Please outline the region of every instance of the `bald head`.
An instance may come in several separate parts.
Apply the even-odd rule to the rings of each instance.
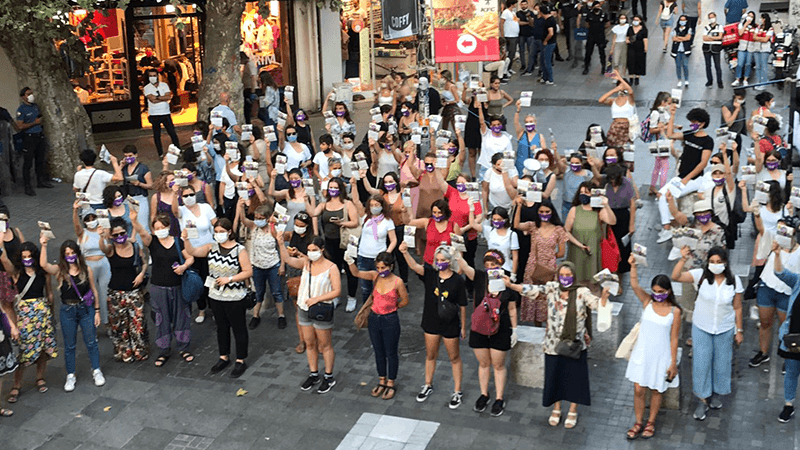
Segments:
[[[230,100],[230,96],[229,95],[227,92],[223,92],[221,93],[220,94],[220,104],[224,105],[228,105]]]

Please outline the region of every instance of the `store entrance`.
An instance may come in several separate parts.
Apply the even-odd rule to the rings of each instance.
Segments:
[[[133,14],[131,25],[134,57],[133,79],[137,87],[142,128],[150,128],[147,111],[147,103],[142,91],[147,82],[146,69],[155,68],[160,71],[160,81],[168,85],[173,96],[170,106],[173,123],[177,125],[195,123],[197,116],[197,96],[202,74],[202,45],[200,37],[199,16],[193,5],[168,5],[161,7],[142,7],[132,8]]]

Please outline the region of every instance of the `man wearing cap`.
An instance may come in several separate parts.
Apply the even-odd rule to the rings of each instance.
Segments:
[[[590,11],[584,13],[583,18],[587,24],[588,32],[584,60],[584,67],[583,74],[587,75],[590,66],[590,62],[594,47],[597,46],[600,59],[601,68],[600,73],[605,73],[605,68],[606,60],[605,49],[607,40],[605,32],[609,24],[609,20],[608,16],[601,8],[601,2],[595,0]]]
[[[16,115],[16,126],[23,134],[23,178],[25,186],[25,194],[31,196],[37,195],[33,189],[30,172],[35,160],[35,169],[37,180],[37,188],[54,188],[48,179],[45,164],[46,143],[42,125],[42,116],[31,89],[26,86],[19,92],[22,103],[18,108]]]

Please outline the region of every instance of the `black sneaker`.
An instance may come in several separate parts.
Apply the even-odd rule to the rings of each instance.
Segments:
[[[210,370],[211,373],[214,374],[218,373],[228,366],[230,363],[230,359],[226,360],[220,359],[218,361]]]
[[[278,318],[278,329],[285,329],[287,325],[287,322],[285,317],[282,316]]]
[[[318,374],[310,374],[308,377],[301,386],[300,389],[304,391],[308,391],[309,390],[316,384],[320,381],[320,378]]]
[[[493,404],[493,405],[491,409],[491,416],[495,417],[499,417],[503,414],[505,409],[504,404],[504,400],[500,399],[497,399]]]
[[[489,396],[481,395],[477,400],[473,408],[474,411],[480,413],[484,412],[487,406],[489,400]]]
[[[255,329],[259,326],[261,319],[260,317],[252,317],[250,322],[249,323],[248,327],[250,330],[254,330]]]
[[[449,403],[449,408],[454,410],[458,408],[462,403],[462,396],[463,396],[462,392],[458,391],[454,392]]]
[[[416,397],[417,402],[423,402],[427,400],[427,399],[431,394],[433,390],[433,389],[432,385],[427,385],[427,384],[422,386],[421,390]]]
[[[245,372],[247,368],[247,364],[244,362],[236,362],[232,371],[230,375],[231,378],[239,378]]]
[[[322,382],[319,387],[317,391],[319,394],[323,394],[329,392],[336,382],[333,376],[327,376],[327,375],[323,377]]]
[[[750,367],[757,367],[766,362],[770,361],[770,356],[759,351],[756,354],[750,361],[749,364]]]
[[[782,423],[785,423],[789,421],[794,414],[794,409],[792,405],[784,405],[782,412],[779,414],[778,421]]]

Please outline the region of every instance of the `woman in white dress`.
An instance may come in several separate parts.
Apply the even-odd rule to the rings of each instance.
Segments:
[[[627,432],[627,439],[632,440],[641,436],[645,439],[651,438],[655,433],[655,421],[661,405],[662,395],[668,388],[678,386],[677,355],[681,321],[681,309],[677,304],[669,277],[662,274],[655,276],[650,284],[652,293],[648,293],[639,285],[636,260],[632,255],[628,261],[630,265],[631,287],[644,307],[640,322],[639,336],[632,352],[625,376],[634,383],[634,403],[635,423]],[[647,388],[651,393],[650,412],[647,424],[643,426]]]

